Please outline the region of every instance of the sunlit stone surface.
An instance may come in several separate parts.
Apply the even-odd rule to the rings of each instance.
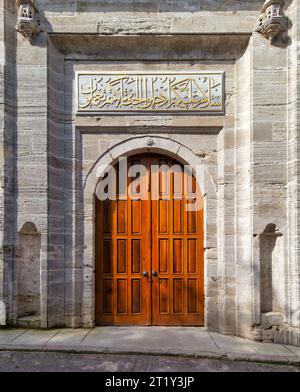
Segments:
[[[38,0],[37,5],[43,29],[30,41],[14,29],[18,22],[18,10],[15,1],[0,0],[0,158],[1,162],[0,213],[1,220],[0,289],[0,323],[23,327],[89,327],[94,325],[95,301],[94,193],[97,185],[96,169],[101,165],[115,162],[119,156],[145,151],[158,151],[194,166],[202,166],[201,188],[205,196],[204,227],[205,267],[205,325],[208,330],[264,341],[300,345],[300,307],[299,134],[299,74],[298,43],[300,39],[300,0],[285,1],[281,13],[289,21],[286,39],[271,42],[256,30],[264,0],[170,0],[133,1],[129,0]],[[166,75],[208,73],[224,74],[224,92],[220,91],[222,110],[201,111],[191,110],[196,101],[206,97],[192,93],[183,113],[175,107],[160,111],[150,110],[145,113],[120,111],[120,107],[110,107],[108,112],[79,113],[76,75],[84,73]],[[19,308],[23,302],[29,303],[30,298],[35,301],[26,314]],[[33,263],[27,270],[26,263]],[[166,99],[164,105],[172,104]]]

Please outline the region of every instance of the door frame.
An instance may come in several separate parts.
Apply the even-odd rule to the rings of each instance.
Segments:
[[[196,173],[197,168],[202,169],[196,177],[203,195],[204,211],[204,281],[205,299],[209,289],[211,300],[205,300],[205,328],[210,328],[215,330],[219,328],[220,308],[219,302],[221,298],[219,292],[216,288],[216,273],[220,260],[218,254],[218,234],[221,229],[217,224],[218,218],[218,198],[215,183],[205,160],[198,156],[196,152],[182,143],[167,136],[149,134],[141,135],[130,135],[122,141],[118,141],[102,154],[87,171],[83,179],[82,210],[82,218],[79,217],[78,223],[82,221],[82,253],[80,257],[85,261],[82,270],[82,285],[78,296],[74,296],[81,304],[81,312],[77,313],[79,325],[90,327],[95,326],[95,222],[95,203],[94,196],[99,178],[107,165],[114,165],[121,156],[129,156],[145,152],[157,152],[174,158],[184,164],[189,164]],[[120,132],[124,128],[120,127]]]

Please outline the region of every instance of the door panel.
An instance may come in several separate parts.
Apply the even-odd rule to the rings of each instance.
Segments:
[[[141,186],[133,179],[128,183],[127,195],[118,195],[116,201],[96,201],[96,325],[204,325],[203,253],[203,208],[198,211],[186,211],[186,206],[195,203],[195,193],[197,193],[197,201],[202,203],[202,197],[194,177],[183,173],[183,168],[172,159],[152,154],[144,154],[129,159],[128,166],[143,164],[147,169],[141,176]],[[164,172],[150,172],[151,165],[163,166]],[[185,188],[185,184],[189,184],[188,192],[195,192],[190,195],[186,194],[181,201],[181,193]],[[142,200],[137,193],[141,190],[148,195],[148,200]],[[175,175],[170,173],[167,169],[177,164]],[[157,195],[156,200],[151,201],[150,187],[153,195]],[[143,271],[149,272],[149,277],[143,277]]]
[[[95,200],[96,206],[96,325],[149,325],[151,321],[150,306],[151,293],[150,288],[151,282],[141,275],[143,271],[150,271],[151,263],[150,240],[149,230],[150,224],[150,200],[142,200],[136,196],[133,201],[127,196],[134,191],[132,182],[128,182],[127,195],[117,195],[117,201],[103,201]],[[146,164],[146,160],[142,159],[137,162],[129,161],[129,165],[140,162]],[[146,186],[146,179],[141,178],[142,186]]]
[[[185,173],[182,167],[182,174],[169,174],[170,187],[169,200],[163,200],[167,195],[164,188],[166,183],[165,176],[157,173],[152,180],[152,188],[157,183],[159,188],[155,191],[159,196],[159,200],[151,202],[152,238],[152,270],[157,271],[159,276],[152,278],[152,325],[204,325],[203,257],[203,208],[199,211],[186,211],[186,205],[192,206],[196,200],[202,202],[200,191],[193,176]],[[171,159],[161,159],[153,157],[151,164],[166,165],[170,168],[178,163]],[[190,194],[191,200],[187,200],[188,196],[184,194],[185,187],[195,195]],[[182,191],[184,195],[183,200],[178,200],[178,191]],[[164,221],[163,230],[160,222]],[[190,184],[190,189],[186,184]]]

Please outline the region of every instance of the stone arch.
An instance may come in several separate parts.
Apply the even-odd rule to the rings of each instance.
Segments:
[[[168,138],[157,136],[137,136],[115,145],[99,157],[87,175],[84,181],[84,188],[92,192],[95,191],[99,176],[99,169],[109,165],[113,166],[120,157],[133,155],[144,152],[154,152],[164,154],[176,159],[181,163],[190,165],[197,176],[197,180],[202,191],[203,195],[207,195],[208,191],[211,195],[216,194],[216,187],[214,182],[202,159],[195,154],[191,149],[178,142]],[[197,174],[197,167],[199,171]]]
[[[31,222],[27,222],[22,225],[20,231],[19,229],[19,233],[26,234],[30,234],[37,233],[38,235],[39,231],[39,230],[35,223]]]
[[[17,324],[20,326],[40,327],[41,303],[40,263],[41,249],[41,235],[34,223],[30,222],[26,222],[18,233],[16,257],[16,274],[17,290],[16,294],[17,314]]]
[[[83,258],[86,266],[84,276],[86,277],[85,292],[83,296],[83,306],[85,313],[82,317],[82,325],[94,325],[95,293],[95,282],[94,273],[95,265],[94,236],[94,217],[95,211],[94,200],[94,196],[101,172],[108,166],[113,166],[121,156],[129,156],[145,152],[150,152],[163,154],[171,157],[183,164],[190,165],[193,171],[202,192],[204,203],[204,219],[205,277],[205,292],[209,291],[207,284],[213,280],[215,270],[217,239],[217,194],[215,184],[203,160],[190,149],[182,144],[169,138],[158,136],[147,135],[133,137],[115,145],[99,157],[83,181],[84,225],[84,235]],[[206,321],[206,326],[209,326],[210,315],[216,314],[217,309],[211,309],[217,301],[207,301],[212,306],[206,306],[205,311],[208,317],[205,317]],[[215,317],[213,321],[215,324]]]

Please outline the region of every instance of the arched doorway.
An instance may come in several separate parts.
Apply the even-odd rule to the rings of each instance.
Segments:
[[[116,199],[100,201],[96,196],[96,228],[95,232],[96,266],[96,325],[183,325],[200,326],[204,325],[204,280],[203,209],[202,196],[193,174],[184,169],[183,165],[171,158],[158,154],[147,153],[129,157],[127,161],[129,175],[124,192],[120,192],[119,179],[124,173],[120,173],[119,165],[115,165],[116,175]]]

